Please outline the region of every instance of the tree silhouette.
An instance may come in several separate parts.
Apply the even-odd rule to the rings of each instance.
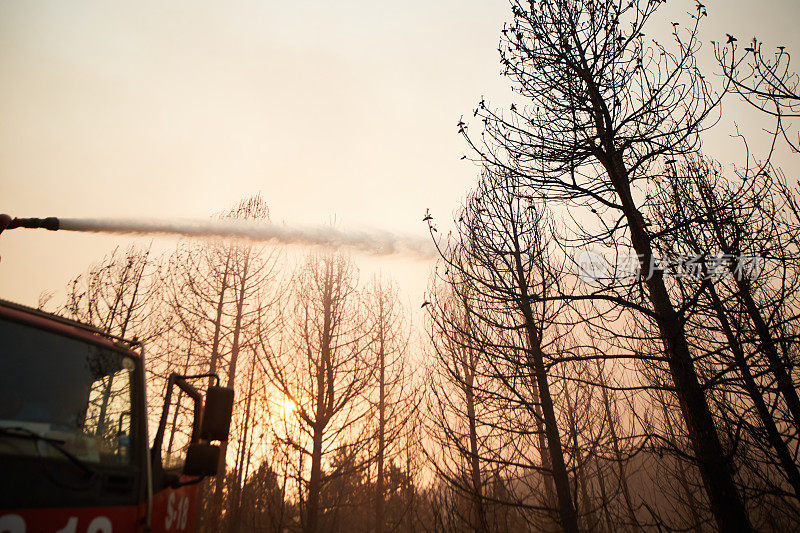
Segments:
[[[696,67],[697,31],[706,10],[699,7],[688,29],[675,28],[671,47],[647,39],[645,33],[661,2],[651,1],[598,2],[594,0],[559,0],[533,3],[512,2],[514,21],[504,29],[500,52],[505,75],[509,77],[521,99],[511,105],[510,112],[494,111],[482,100],[475,112],[484,125],[478,138],[463,123],[458,126],[482,164],[530,185],[531,195],[566,206],[574,220],[576,239],[614,249],[629,248],[638,256],[644,279],[627,287],[627,307],[655,326],[663,346],[669,378],[676,395],[714,517],[721,530],[751,530],[749,519],[734,482],[730,461],[718,434],[705,392],[698,378],[695,356],[686,338],[681,315],[667,287],[663,271],[656,267],[652,244],[653,235],[644,214],[653,175],[678,156],[696,151],[700,136],[721,97],[714,96]],[[620,284],[613,278],[594,298],[615,298],[620,305]]]

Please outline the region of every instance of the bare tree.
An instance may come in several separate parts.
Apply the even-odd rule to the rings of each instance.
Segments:
[[[449,370],[444,374],[465,393],[471,439],[476,438],[474,398],[481,398],[485,412],[482,423],[489,428],[487,436],[479,437],[492,452],[472,445],[466,455],[473,463],[473,498],[482,505],[487,497],[495,503],[539,513],[533,527],[545,528],[550,509],[560,528],[573,531],[579,528],[579,511],[575,502],[583,498],[585,509],[583,520],[591,521],[596,509],[589,503],[587,474],[583,471],[603,430],[602,410],[582,409],[578,416],[573,404],[591,405],[592,391],[585,385],[591,381],[584,362],[574,353],[567,333],[573,326],[562,297],[570,288],[557,247],[552,246],[554,233],[542,207],[526,200],[526,187],[508,173],[496,174],[487,171],[459,217],[457,235],[442,248],[443,280],[455,296],[433,301],[434,335],[451,343],[438,350],[440,364]],[[476,473],[485,476],[474,463],[480,459],[487,463],[495,492],[491,497],[477,489],[486,484]],[[537,500],[535,493],[548,495]]]
[[[370,451],[370,456],[374,457],[376,476],[374,490],[374,510],[375,532],[382,533],[388,524],[390,530],[399,525],[404,513],[392,513],[394,522],[387,524],[386,507],[386,474],[404,451],[403,437],[415,408],[414,396],[410,387],[411,373],[406,351],[408,344],[409,332],[405,320],[405,313],[400,303],[396,286],[391,281],[375,278],[368,290],[367,307],[372,313],[372,337],[369,347],[376,359],[375,368],[376,376],[374,381],[377,389],[372,408],[375,427],[375,441],[375,452]]]
[[[357,290],[354,268],[350,260],[337,253],[310,254],[294,279],[290,310],[284,316],[283,330],[286,336],[280,346],[262,337],[263,358],[275,388],[295,406],[291,413],[299,425],[299,433],[284,435],[285,443],[297,452],[302,465],[302,457],[310,458],[310,468],[300,467],[296,473],[303,483],[297,490],[307,493],[304,530],[314,533],[319,529],[322,517],[321,496],[324,486],[332,479],[347,474],[344,470],[361,468],[360,461],[341,461],[333,471],[325,472],[324,461],[340,453],[357,454],[366,446],[367,438],[363,433],[368,407],[364,391],[373,378],[375,364],[367,354],[369,329],[365,331],[361,297]]]
[[[168,329],[171,322],[158,312],[159,286],[156,282],[159,274],[159,262],[150,255],[150,249],[139,249],[132,247],[124,252],[116,249],[108,256],[69,282],[65,303],[56,309],[57,313],[94,326],[104,332],[123,338],[136,337],[143,342],[153,339]]]
[[[475,531],[488,531],[489,527],[484,496],[485,474],[481,459],[488,454],[478,433],[484,431],[481,389],[478,367],[482,361],[479,340],[474,338],[472,326],[469,321],[468,312],[457,294],[440,294],[436,301],[436,308],[433,313],[434,321],[431,337],[435,360],[435,365],[428,380],[426,415],[432,428],[428,432],[430,440],[434,447],[427,454],[437,473],[453,490],[451,497],[464,496],[471,504],[465,513],[455,506],[449,511],[460,518],[456,521],[466,525]]]
[[[729,457],[722,444],[696,370],[695,359],[683,329],[681,316],[665,284],[663,272],[654,267],[652,234],[641,208],[659,162],[696,149],[703,126],[718,102],[696,67],[697,31],[706,9],[699,5],[687,30],[676,26],[671,48],[654,41],[649,45],[644,34],[660,3],[651,1],[597,2],[593,0],[561,0],[530,5],[512,1],[514,21],[504,32],[500,59],[516,90],[528,105],[513,103],[509,114],[491,110],[482,102],[475,111],[485,124],[480,141],[475,141],[463,123],[459,126],[481,162],[531,184],[532,194],[551,202],[564,202],[574,210],[588,208],[592,224],[577,225],[577,234],[585,242],[600,243],[610,247],[631,246],[646,274],[633,298],[619,300],[619,285],[612,282],[604,293],[593,297],[613,299],[645,317],[656,327],[665,353],[667,366],[715,519],[721,529],[751,530],[749,519],[733,479]]]
[[[797,391],[792,372],[796,359],[797,282],[800,277],[800,265],[797,261],[798,232],[791,220],[793,193],[769,165],[754,173],[744,168],[733,181],[722,176],[720,166],[704,158],[687,159],[676,166],[655,199],[660,207],[660,217],[655,217],[656,225],[667,228],[659,234],[657,244],[662,255],[671,259],[690,258],[695,276],[681,276],[677,288],[696,294],[686,325],[698,350],[705,352],[706,380],[721,422],[728,425],[740,470],[748,473],[739,477],[751,500],[759,502],[757,509],[779,501],[780,513],[788,512],[789,520],[796,521],[796,502],[800,477],[794,456],[797,445]],[[794,498],[782,499],[788,484]]]
[[[180,246],[170,260],[171,267],[167,284],[170,288],[170,310],[181,326],[176,330],[186,343],[192,343],[195,356],[192,366],[200,365],[204,372],[218,373],[224,385],[239,391],[248,390],[251,379],[238,380],[237,376],[243,353],[255,359],[258,334],[266,336],[272,333],[278,314],[274,308],[281,295],[280,287],[276,282],[279,273],[280,257],[278,250],[266,245],[249,242],[207,242]],[[228,443],[224,444],[220,456],[220,466],[206,518],[216,525],[227,506],[228,523],[235,527],[241,485],[244,480],[242,469],[249,468],[249,464],[241,461],[244,442],[237,442],[238,446],[231,484],[228,491],[229,505],[224,504],[227,470],[224,466],[227,458]],[[269,209],[262,197],[254,196],[240,202],[220,217],[242,220],[269,220]],[[239,435],[246,441],[253,417],[248,408],[251,404],[250,395],[237,399],[234,418],[241,423],[240,432],[234,428],[233,435]],[[250,359],[250,368],[254,367],[254,360]]]
[[[800,117],[800,79],[790,66],[791,56],[784,46],[777,46],[773,54],[763,52],[763,42],[755,38],[745,46],[742,54],[735,37],[728,34],[726,42],[714,43],[715,55],[724,75],[734,89],[747,103],[775,120],[775,130],[771,133],[776,137],[782,137],[794,153],[800,153],[800,137],[795,137],[790,128],[794,119]]]

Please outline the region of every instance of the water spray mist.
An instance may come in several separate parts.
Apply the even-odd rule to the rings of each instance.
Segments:
[[[12,218],[3,214],[0,218],[0,230],[19,228],[39,228],[51,230],[120,234],[157,235],[175,235],[206,238],[233,238],[288,244],[313,245],[334,248],[346,247],[377,255],[406,254],[424,258],[435,257],[435,250],[431,242],[420,238],[398,235],[384,231],[353,231],[327,227],[277,225],[269,223],[231,220],[215,221],[184,221],[125,219],[64,218]]]

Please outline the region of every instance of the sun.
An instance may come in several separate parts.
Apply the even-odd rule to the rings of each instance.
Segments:
[[[284,397],[283,404],[283,410],[286,415],[290,414],[296,410],[296,406],[294,402],[289,398],[288,397]]]

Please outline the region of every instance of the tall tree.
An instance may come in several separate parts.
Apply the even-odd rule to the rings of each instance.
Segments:
[[[588,381],[590,377],[566,340],[571,328],[562,297],[570,284],[563,268],[564,259],[552,245],[554,233],[543,207],[526,199],[527,186],[508,173],[496,174],[487,170],[459,216],[457,235],[442,247],[443,270],[442,281],[456,297],[435,301],[432,310],[436,336],[443,337],[459,348],[448,352],[469,354],[463,373],[447,372],[467,394],[467,414],[471,416],[470,397],[483,397],[491,416],[484,420],[494,437],[505,441],[504,450],[480,457],[497,469],[491,474],[495,481],[506,477],[518,488],[533,479],[541,480],[546,498],[534,505],[529,495],[515,495],[519,490],[503,490],[509,499],[505,505],[531,509],[552,509],[555,520],[564,530],[575,531],[580,527],[572,471],[580,468],[587,456],[583,447],[594,448],[590,441],[602,431],[601,424],[589,432],[577,429],[597,414],[588,409],[584,412],[587,419],[570,414],[570,402],[580,401],[586,405],[589,390],[570,380],[577,374]],[[471,461],[478,461],[477,449],[471,451]],[[475,490],[475,496],[480,502],[486,497]],[[460,313],[452,316],[454,301]],[[446,368],[452,365],[439,356]],[[543,520],[533,527],[546,527]],[[567,428],[572,438],[565,439]],[[556,371],[564,361],[568,365]]]
[[[800,475],[791,450],[796,448],[797,408],[799,402],[792,370],[796,363],[798,294],[797,282],[800,277],[800,263],[796,260],[800,235],[791,219],[793,192],[769,165],[756,173],[742,168],[735,179],[724,178],[720,166],[705,158],[697,157],[680,162],[667,177],[655,200],[659,213],[653,222],[662,229],[656,242],[662,256],[678,260],[681,256],[691,258],[684,270],[694,270],[693,275],[683,272],[680,288],[697,295],[686,326],[695,338],[694,345],[708,354],[702,358],[712,367],[708,390],[718,396],[719,414],[737,428],[732,432],[746,442],[736,446],[743,470],[751,470],[749,481],[763,477],[769,489],[760,491],[768,498],[785,490],[784,480],[774,483],[778,476],[767,474],[776,465],[797,499]],[[785,501],[780,505],[788,510],[793,505]],[[756,453],[756,448],[766,446],[763,452]]]
[[[193,243],[179,246],[170,261],[170,308],[180,325],[176,332],[194,345],[198,365],[206,372],[219,374],[222,384],[240,392],[243,388],[237,376],[243,354],[256,358],[257,335],[266,336],[272,334],[278,315],[275,306],[281,295],[280,285],[276,281],[279,275],[280,257],[279,251],[268,245],[244,241]],[[228,494],[234,504],[238,499],[242,479],[237,470],[246,466],[239,462],[234,464],[232,477],[227,476],[226,462],[228,446],[227,442],[222,445],[219,471],[214,484],[213,493],[206,518],[214,525],[223,516],[225,489],[228,480],[239,481],[229,488]],[[269,221],[269,208],[261,196],[257,195],[241,201],[218,217],[225,219]],[[251,422],[252,416],[241,416],[247,409],[249,398],[238,395],[234,417],[247,427]],[[235,505],[227,510],[234,518],[238,509]],[[244,436],[247,432],[243,429],[231,434]]]
[[[405,322],[405,314],[399,300],[396,286],[390,282],[376,277],[368,290],[367,307],[371,310],[373,323],[370,350],[376,359],[376,368],[375,384],[377,388],[372,409],[375,427],[375,465],[376,475],[374,491],[374,516],[376,533],[383,533],[386,525],[386,474],[395,459],[399,459],[404,449],[402,439],[415,406],[410,385],[411,376],[406,351],[409,335]],[[390,529],[398,524],[388,524]]]
[[[429,438],[434,448],[427,453],[440,478],[453,489],[452,496],[463,496],[470,504],[466,512],[456,514],[460,516],[460,522],[475,531],[488,532],[490,525],[487,517],[484,486],[486,478],[484,462],[487,453],[482,434],[486,425],[480,366],[485,363],[480,344],[460,294],[442,291],[436,299],[430,335],[434,354],[434,364],[428,379],[426,415],[430,425]]]
[[[675,25],[673,46],[647,45],[645,33],[660,4],[651,0],[600,2],[593,0],[557,0],[532,3],[512,1],[514,20],[503,32],[500,61],[522,100],[511,105],[510,114],[492,110],[482,101],[474,113],[485,123],[480,139],[476,141],[462,122],[460,128],[482,163],[531,184],[533,194],[553,203],[560,201],[571,207],[573,219],[579,219],[578,210],[588,208],[590,221],[576,229],[584,241],[616,248],[628,245],[637,255],[645,275],[639,289],[644,305],[628,301],[628,308],[642,314],[656,326],[666,357],[669,372],[716,523],[723,530],[751,530],[749,518],[734,482],[729,457],[722,444],[696,368],[694,355],[687,341],[680,313],[668,291],[662,270],[655,268],[651,231],[641,208],[653,175],[665,159],[696,150],[705,122],[718,103],[696,67],[697,33],[706,9],[699,5],[687,30]],[[621,304],[615,281],[594,298],[610,298]]]
[[[330,253],[311,253],[300,268],[292,286],[291,304],[284,316],[283,329],[286,338],[276,346],[275,340],[261,337],[264,359],[274,386],[294,407],[292,412],[299,424],[299,434],[286,434],[286,444],[298,452],[300,461],[307,457],[310,461],[310,468],[299,467],[297,474],[304,484],[297,489],[306,494],[304,530],[311,533],[319,530],[322,516],[321,496],[325,483],[347,473],[340,470],[325,473],[323,459],[342,453],[359,455],[368,442],[364,431],[369,405],[364,391],[373,378],[375,363],[367,353],[369,329],[365,327],[361,296],[357,288],[354,267],[351,261],[340,254]],[[340,469],[357,469],[362,467],[360,460],[338,462]]]
[[[55,312],[91,325],[106,333],[125,338],[137,337],[142,343],[157,337],[169,328],[169,320],[163,321],[159,312],[160,290],[157,281],[160,267],[158,260],[152,256],[149,249],[130,248],[123,252],[117,248],[108,256],[71,280],[68,285],[66,300]]]

